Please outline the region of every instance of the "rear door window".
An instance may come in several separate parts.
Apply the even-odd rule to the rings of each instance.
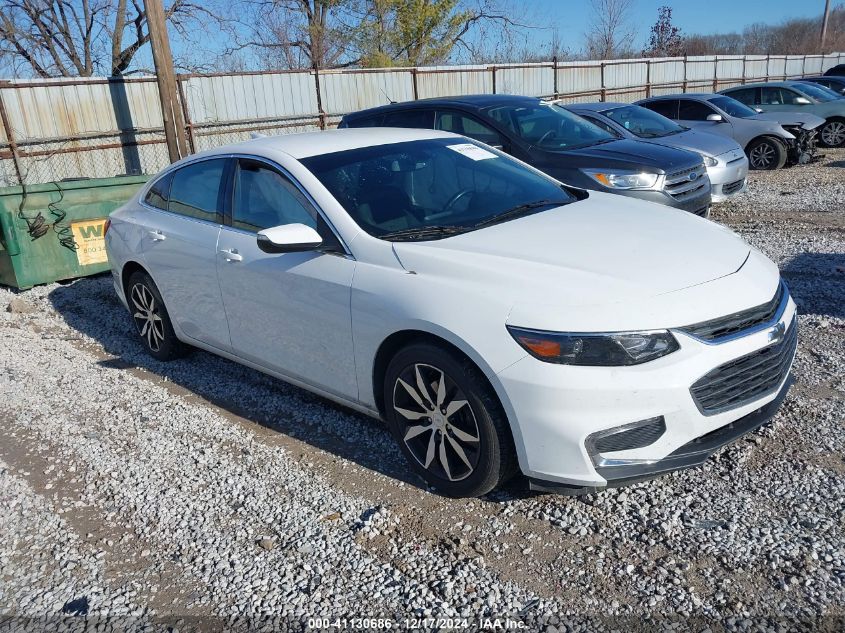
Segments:
[[[747,105],[755,105],[757,98],[757,88],[742,88],[725,93],[732,98],[737,100]]]
[[[168,204],[168,211],[197,219],[213,222],[222,222],[222,192],[224,181],[224,175],[228,159],[210,159],[196,162],[176,170],[173,175]]]
[[[415,128],[424,129],[432,129],[433,125],[433,112],[424,110],[402,110],[404,111],[389,112],[385,115],[381,125],[385,127]]]
[[[173,173],[169,173],[156,181],[149,189],[144,199],[145,203],[155,208],[163,210],[168,210],[168,204]]]
[[[667,99],[663,100],[652,101],[641,105],[670,119],[677,120],[678,118],[678,101],[673,99]]]
[[[711,107],[699,101],[687,99],[681,99],[679,102],[678,120],[701,121],[706,121],[708,115],[717,113]]]

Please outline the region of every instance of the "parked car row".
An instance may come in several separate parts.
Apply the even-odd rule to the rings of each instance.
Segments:
[[[539,98],[508,95],[476,95],[429,99],[385,105],[346,115],[340,123],[340,128],[385,127],[436,129],[457,133],[500,149],[569,185],[653,201],[708,217],[711,202],[720,203],[746,190],[747,169],[777,169],[814,160],[817,142],[834,148],[845,144],[845,100],[829,88],[809,80],[745,85],[713,94],[674,94],[648,98],[633,104],[600,102],[564,105]]]

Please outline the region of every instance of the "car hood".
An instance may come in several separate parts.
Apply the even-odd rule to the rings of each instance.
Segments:
[[[475,292],[491,293],[513,304],[554,304],[558,306],[596,306],[617,304],[634,298],[637,302],[699,285],[735,273],[749,257],[750,247],[728,229],[684,211],[616,195],[595,192],[584,200],[487,228],[436,241],[394,243],[395,253],[404,268],[417,274],[437,277],[438,284],[461,284]]]
[[[696,166],[702,161],[700,156],[687,151],[642,140],[621,139],[585,147],[557,151],[543,150],[543,154],[553,163],[555,156],[577,158],[580,167],[605,167],[610,160],[631,163],[632,168],[640,169],[646,168],[654,173],[666,173]]]
[[[658,144],[682,149],[712,156],[717,156],[736,150],[742,151],[738,143],[734,140],[721,135],[692,130],[686,131],[658,138],[648,139],[649,143]]]
[[[806,129],[811,130],[825,123],[825,119],[809,113],[797,112],[764,112],[748,118],[765,121],[773,121],[783,125],[800,125]]]

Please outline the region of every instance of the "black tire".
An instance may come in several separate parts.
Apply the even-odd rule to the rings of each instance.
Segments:
[[[832,148],[845,146],[845,120],[841,119],[833,119],[826,122],[821,128],[819,132],[818,139],[821,144],[827,147],[832,147]]]
[[[433,488],[449,497],[474,497],[486,494],[512,477],[518,468],[510,427],[498,399],[484,376],[472,362],[444,347],[428,343],[417,343],[404,348],[397,353],[387,367],[383,387],[386,422],[412,469]],[[421,395],[420,381],[427,393]]]
[[[747,146],[746,150],[749,160],[749,168],[757,170],[773,170],[780,169],[785,165],[787,158],[787,151],[785,145],[780,141],[772,137],[760,137],[755,139]]]
[[[126,296],[132,318],[146,351],[153,357],[161,361],[168,361],[181,357],[187,352],[187,348],[175,335],[170,318],[161,295],[151,277],[146,272],[136,271],[129,278],[126,285]]]

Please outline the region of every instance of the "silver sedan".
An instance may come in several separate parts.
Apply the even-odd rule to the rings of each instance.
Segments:
[[[713,202],[722,202],[745,191],[747,187],[746,179],[749,163],[741,146],[732,139],[684,127],[665,117],[646,108],[631,104],[602,102],[571,104],[566,108],[618,137],[634,139],[696,152],[702,155],[711,182]]]

